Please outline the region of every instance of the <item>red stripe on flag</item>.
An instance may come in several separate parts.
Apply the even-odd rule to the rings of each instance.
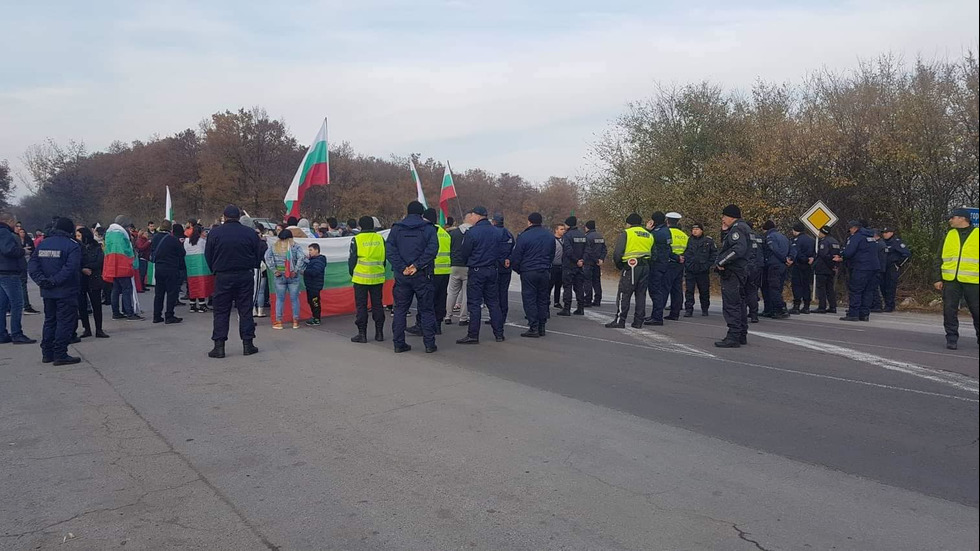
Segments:
[[[205,276],[188,276],[188,297],[191,299],[205,299],[211,296],[214,291],[214,275],[207,275]]]
[[[321,304],[321,312],[323,317],[354,314],[355,310],[353,287],[323,289],[320,294]],[[393,304],[393,297],[392,292],[394,280],[387,280],[383,288],[383,302],[387,305]],[[305,291],[301,291],[300,296],[301,307],[300,312],[300,319],[309,319],[311,315]],[[292,322],[292,311],[288,294],[286,294],[283,312],[283,322]],[[270,320],[274,322],[274,317],[276,298],[274,292],[270,297],[271,313]]]
[[[300,208],[305,192],[311,187],[329,185],[329,167],[328,163],[315,163],[304,176],[304,180],[300,183],[297,195],[297,199],[293,202],[292,207],[287,215],[299,217],[300,213]]]

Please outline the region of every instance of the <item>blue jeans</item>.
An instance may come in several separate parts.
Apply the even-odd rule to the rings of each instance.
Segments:
[[[276,294],[276,321],[281,323],[284,307],[285,297],[288,290],[292,312],[294,322],[299,321],[301,304],[299,300],[300,286],[300,281],[298,275],[290,279],[283,277],[275,277],[274,282]]]
[[[131,277],[117,277],[113,279],[111,298],[111,306],[113,315],[117,316],[121,315],[134,316],[133,291],[133,281]]]
[[[23,307],[23,298],[21,277],[18,275],[0,275],[0,337],[8,337],[6,318],[5,314],[9,309],[10,315],[10,329],[9,336],[14,337],[23,335],[21,326]]]

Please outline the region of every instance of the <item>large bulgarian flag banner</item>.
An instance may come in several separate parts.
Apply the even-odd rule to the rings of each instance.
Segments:
[[[324,186],[329,184],[329,168],[327,134],[327,120],[325,119],[315,138],[293,178],[284,199],[287,215],[300,218],[300,210],[301,202],[306,191],[312,186]]]
[[[104,251],[103,280],[111,282],[114,278],[125,277],[134,277],[139,274],[139,260],[135,253],[128,231],[118,224],[112,223],[107,230],[104,241]]]
[[[457,197],[456,191],[454,185],[450,166],[447,160],[440,193],[439,207],[440,205],[439,218],[440,225],[445,225],[449,214],[449,200]]]
[[[324,277],[324,287],[320,294],[322,316],[345,315],[355,313],[354,293],[348,266],[351,237],[314,239],[310,238],[298,238],[293,240],[305,251],[310,243],[318,243],[327,262]],[[390,267],[386,265],[386,281],[383,288],[383,301],[385,306],[393,304],[392,290],[394,282]],[[300,319],[308,319],[311,315],[306,296],[306,288],[302,277],[300,277],[301,289],[300,296],[301,310]],[[274,274],[272,270],[267,270],[270,302],[274,314],[276,301],[274,285]],[[292,321],[291,309],[287,292],[283,318],[284,322]],[[270,236],[267,240],[271,248],[278,239]],[[387,237],[387,230],[378,233]]]
[[[214,276],[205,259],[205,251],[206,239],[200,238],[196,245],[190,243],[189,238],[184,241],[185,256],[184,261],[187,275],[188,295],[189,299],[203,299],[208,298],[214,293]]]

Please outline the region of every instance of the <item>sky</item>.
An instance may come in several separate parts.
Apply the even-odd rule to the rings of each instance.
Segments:
[[[0,159],[7,159],[16,172],[23,173],[20,159],[28,146],[49,139],[83,141],[91,152],[104,149],[110,144],[170,135],[196,125],[213,112],[260,106],[284,121],[301,143],[310,143],[324,117],[328,117],[330,143],[348,141],[358,153],[384,157],[414,153],[451,162],[456,172],[470,168],[516,173],[538,183],[552,176],[576,177],[589,171],[590,148],[630,102],[650,97],[657,86],[710,80],[727,88],[746,90],[759,80],[795,83],[817,69],[850,70],[862,60],[889,53],[912,59],[957,58],[978,48],[980,14],[976,1],[732,1],[430,0],[291,1],[280,7],[270,2],[224,1],[185,2],[0,0]],[[27,191],[19,181],[18,196]]]

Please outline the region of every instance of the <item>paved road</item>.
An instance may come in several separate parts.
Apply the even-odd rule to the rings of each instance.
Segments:
[[[0,549],[175,549],[976,549],[978,545],[978,346],[967,337],[958,352],[945,351],[938,319],[927,315],[874,316],[872,324],[848,324],[817,314],[753,325],[749,347],[719,351],[711,345],[724,331],[719,313],[668,324],[660,330],[606,330],[612,308],[603,306],[584,317],[554,318],[547,339],[520,339],[517,326],[508,327],[508,341],[462,348],[452,343],[464,329],[447,326],[437,354],[391,354],[390,344],[351,345],[352,319],[332,318],[317,330],[259,330],[260,355],[244,359],[234,341],[224,362],[206,359],[210,317],[187,314],[179,327],[111,321],[112,339],[75,346],[86,362],[66,369],[40,365],[35,347],[0,347]],[[510,321],[519,321],[522,310],[514,293]],[[26,317],[28,332],[39,333],[40,319]]]

